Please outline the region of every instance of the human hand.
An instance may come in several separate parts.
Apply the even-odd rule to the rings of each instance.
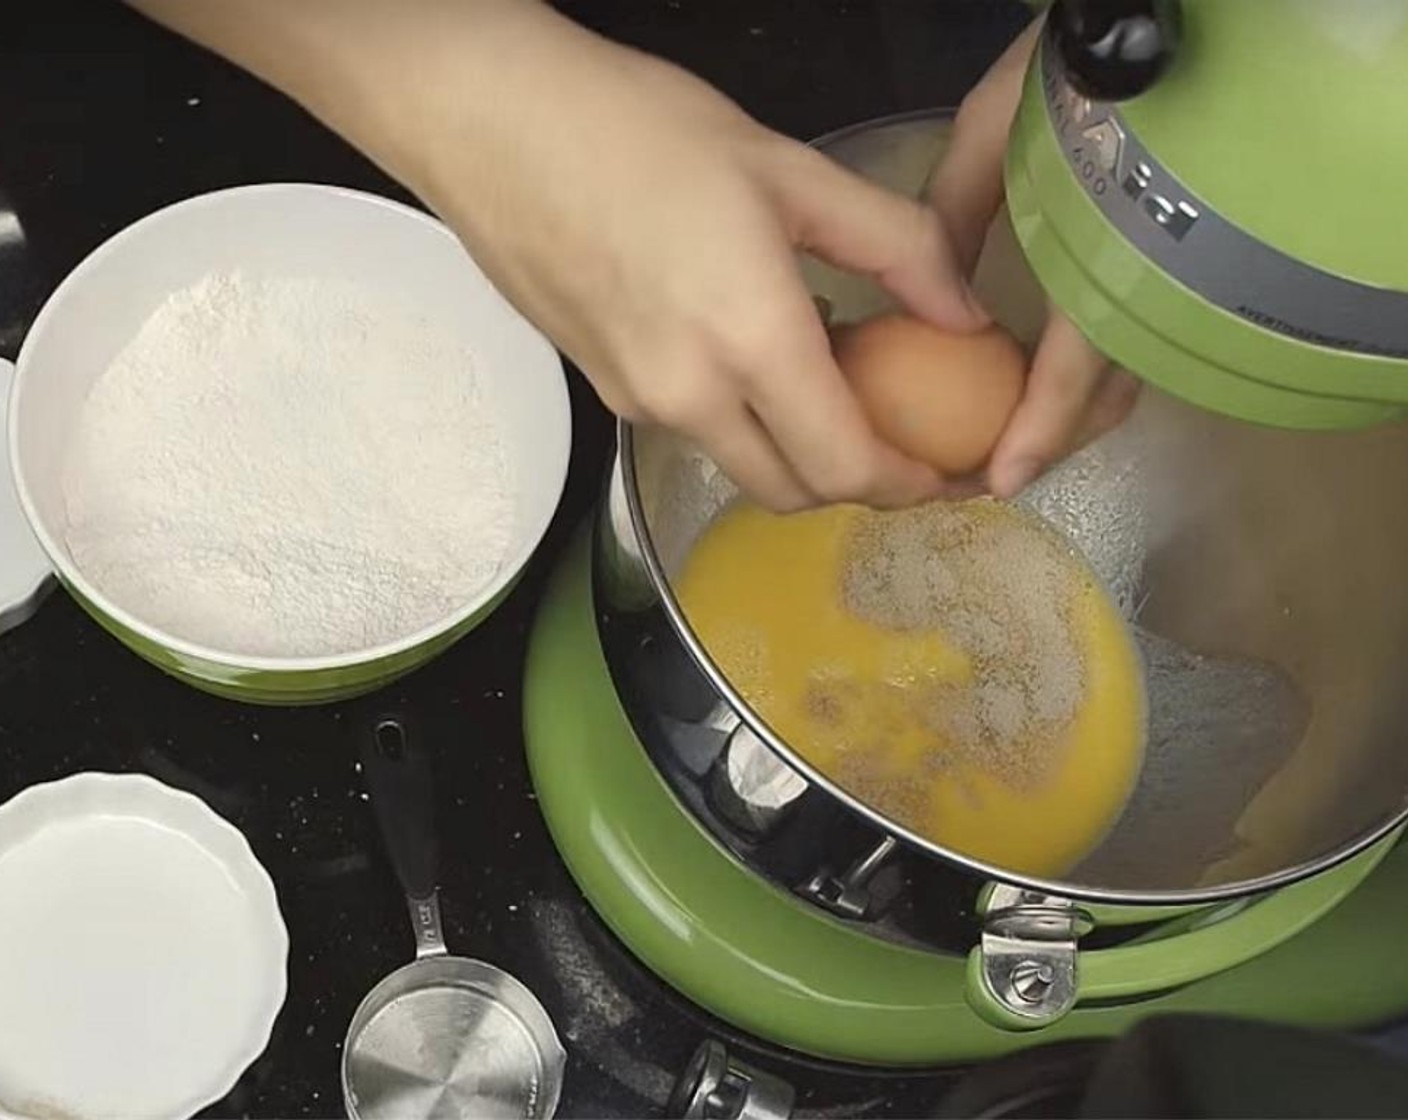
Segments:
[[[972,491],[972,480],[945,480],[876,436],[832,357],[828,337],[796,268],[798,249],[875,280],[909,310],[949,330],[977,329],[987,322],[965,279],[1001,195],[1001,157],[1031,36],[1010,51],[963,107],[954,152],[936,180],[934,208],[886,192],[809,148],[764,129],[720,94],[682,70],[592,35],[536,0],[226,0],[128,0],[153,17],[230,58],[290,95],[418,194],[452,226],[499,288],[583,370],[608,406],[629,419],[661,422],[692,436],[750,496],[779,511],[845,499],[892,507]],[[1056,318],[1041,345],[1027,394],[1003,437],[988,478],[997,490],[1012,493],[1031,462],[1048,463],[1085,429],[1098,428],[1129,394],[1069,326]],[[944,221],[962,236],[957,250]]]
[[[1053,308],[1036,349],[1023,398],[1008,423],[992,455],[986,473],[987,486],[997,497],[1013,497],[1054,463],[1120,423],[1134,406],[1140,383],[1128,373],[1113,368],[1064,315]],[[930,183],[929,199],[942,217],[965,273],[975,266],[989,228],[1003,201],[1003,164],[1008,136],[1020,100],[1023,77],[1040,32],[1040,22],[1033,24],[1014,41],[964,101],[957,116],[951,145]]]
[[[717,92],[680,69],[597,38],[532,4],[517,11],[520,33],[502,47],[496,117],[477,107],[463,88],[463,74],[430,93],[416,147],[436,155],[414,186],[459,233],[505,294],[576,363],[611,409],[629,420],[661,423],[691,436],[750,496],[776,511],[841,500],[900,507],[943,494],[948,482],[878,439],[832,357],[828,336],[798,271],[798,249],[873,278],[910,311],[950,330],[976,329],[987,320],[972,298],[936,211],[857,177],[814,150],[766,130]]]

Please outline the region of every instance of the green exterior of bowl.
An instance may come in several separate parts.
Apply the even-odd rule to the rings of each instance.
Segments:
[[[309,706],[351,699],[378,690],[431,661],[484,621],[513,590],[523,573],[521,567],[494,597],[473,614],[415,646],[381,657],[329,668],[277,670],[250,667],[198,657],[161,644],[117,621],[65,580],[63,585],[76,602],[105,630],[140,657],[175,678],[202,691],[239,702],[272,706]]]

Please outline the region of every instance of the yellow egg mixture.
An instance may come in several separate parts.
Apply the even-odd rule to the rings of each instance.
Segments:
[[[842,506],[781,518],[742,502],[727,509],[701,534],[675,587],[683,610],[701,641],[738,690],[778,735],[821,771],[873,807],[934,842],[1011,870],[1047,877],[1066,873],[1094,848],[1113,825],[1133,788],[1142,760],[1146,717],[1141,666],[1127,629],[1093,574],[1042,522],[1003,503],[981,501],[889,514]]]

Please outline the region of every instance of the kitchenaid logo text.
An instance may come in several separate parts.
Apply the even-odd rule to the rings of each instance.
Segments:
[[[1400,360],[1408,359],[1408,292],[1370,285],[1328,272],[1283,252],[1240,228],[1193,195],[1151,154],[1114,106],[1082,97],[1067,81],[1058,57],[1048,40],[1042,43],[1040,62],[1041,89],[1056,142],[1082,189],[1102,216],[1148,261],[1192,293],[1230,315],[1284,338],[1342,353]]]
[[[1134,202],[1148,220],[1176,241],[1181,241],[1199,219],[1200,211],[1188,199],[1179,197],[1157,182],[1157,172],[1148,160],[1135,158],[1125,162],[1127,142],[1125,131],[1109,110],[1080,95],[1048,67],[1044,72],[1043,79],[1055,129],[1074,171],[1089,192],[1102,199],[1117,181],[1122,193]]]

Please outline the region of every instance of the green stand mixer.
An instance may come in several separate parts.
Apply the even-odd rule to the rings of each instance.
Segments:
[[[1027,80],[1009,149],[1006,184],[1014,225],[1028,260],[1049,295],[1107,355],[1159,387],[1202,406],[1250,421],[1317,429],[1353,427],[1401,416],[1408,402],[1408,241],[1400,209],[1408,174],[1408,159],[1393,124],[1408,117],[1408,7],[1397,0],[1284,0],[1148,0],[1138,3],[1064,1],[1054,6]]]
[[[929,1067],[969,1063],[1047,1041],[1108,1036],[1157,1011],[1205,1011],[1345,1028],[1379,1024],[1408,1012],[1408,846],[1394,847],[1408,815],[1408,702],[1399,677],[1407,658],[1408,428],[1391,423],[1408,401],[1408,237],[1389,213],[1408,178],[1401,156],[1369,145],[1369,121],[1408,118],[1408,81],[1389,72],[1408,52],[1408,3],[1321,3],[1188,0],[1184,2],[1057,5],[1032,64],[1008,159],[1009,217],[997,223],[976,274],[978,293],[1012,331],[1033,339],[1052,298],[1108,354],[1152,383],[1130,420],[1033,487],[1020,502],[1068,537],[1100,577],[1127,620],[1144,662],[1150,716],[1144,770],[1121,819],[1097,851],[1059,881],[986,865],[910,832],[812,767],[750,708],[700,644],[679,608],[671,582],[698,534],[736,493],[712,462],[668,432],[624,426],[598,516],[563,559],[537,620],[527,666],[525,732],[534,785],[557,846],[587,899],[637,958],[688,998],[738,1029],[796,1052],[855,1065]],[[836,160],[897,190],[920,194],[951,133],[947,113],[875,121],[817,141]],[[870,284],[806,261],[808,284],[846,319],[884,306]],[[1342,105],[1374,108],[1347,121]]]

